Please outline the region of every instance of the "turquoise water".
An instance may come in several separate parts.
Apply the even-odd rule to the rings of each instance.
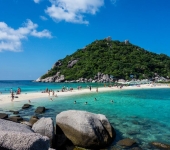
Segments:
[[[28,119],[33,115],[34,115],[34,111],[37,106],[45,106],[48,110],[44,114],[39,116],[51,117],[55,120],[56,115],[62,111],[67,110],[73,109],[80,110],[84,110],[96,113],[100,113],[106,115],[109,120],[116,131],[117,135],[116,139],[113,144],[114,146],[117,141],[123,138],[130,138],[135,139],[138,143],[138,145],[144,149],[152,149],[149,144],[151,142],[156,141],[165,143],[170,144],[170,88],[166,89],[158,89],[136,90],[124,90],[109,92],[90,93],[88,94],[78,95],[66,97],[58,97],[51,101],[47,98],[32,100],[32,108],[25,111],[21,110],[20,114],[23,118]],[[9,113],[8,110],[20,110],[23,104],[27,102],[23,101],[15,101],[15,102],[1,106],[0,105],[0,109]],[[87,105],[83,104],[88,101]],[[111,100],[115,101],[112,104]],[[74,104],[75,99],[77,103]],[[94,100],[96,97],[97,101]],[[75,87],[77,86],[75,83]]]
[[[46,89],[47,88],[53,90],[61,90],[63,86],[68,87],[71,88],[69,87],[77,88],[77,86],[82,86],[82,88],[87,88],[87,86],[91,85],[93,87],[98,87],[96,86],[100,87],[104,85],[100,83],[91,83],[93,84],[85,83],[41,83],[33,82],[30,80],[0,80],[0,93],[1,91],[4,95],[5,94],[9,93],[11,88],[14,90],[12,91],[17,91],[18,87],[20,87],[23,93],[24,92],[28,92],[26,93],[33,92],[42,91]]]

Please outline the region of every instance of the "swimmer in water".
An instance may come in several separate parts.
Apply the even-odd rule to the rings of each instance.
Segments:
[[[96,101],[98,99],[95,98],[94,100]]]
[[[87,105],[87,102],[85,102],[85,105]]]
[[[113,103],[113,100],[111,100],[111,103]]]
[[[74,104],[76,104],[76,101],[74,101]]]
[[[53,101],[53,99],[51,98],[49,99]]]

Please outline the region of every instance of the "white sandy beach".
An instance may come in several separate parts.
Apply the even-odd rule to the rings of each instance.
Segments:
[[[98,92],[114,91],[118,90],[128,90],[145,89],[151,89],[166,88],[170,88],[170,85],[160,84],[155,85],[147,84],[143,84],[145,85],[135,86],[125,86],[121,89],[119,88],[121,87],[102,87],[98,88]],[[32,102],[32,100],[40,98],[53,98],[54,96],[52,96],[52,92],[50,93],[50,97],[48,93],[35,92],[33,93],[22,93],[18,95],[14,95],[18,97],[19,98],[14,98],[13,102],[14,101],[15,101],[31,100]],[[55,96],[57,95],[57,97],[66,96],[74,95],[78,94],[95,93],[96,93],[96,88],[92,87],[91,91],[88,89],[83,89],[79,90],[75,89],[72,91],[59,92],[55,91]],[[3,104],[12,103],[11,99],[11,95],[10,93],[8,94],[0,94],[0,104]]]

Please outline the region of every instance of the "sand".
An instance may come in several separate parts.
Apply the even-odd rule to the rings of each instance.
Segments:
[[[57,92],[56,90],[54,96],[53,96],[51,91],[50,95],[47,93],[36,92],[30,93],[22,93],[18,95],[14,95],[18,97],[13,99],[15,100],[11,101],[11,94],[0,94],[0,104],[4,104],[11,103],[14,101],[20,101],[29,100],[33,101],[34,99],[45,98],[53,98],[55,96],[59,97],[63,96],[67,96],[79,94],[94,93],[96,93],[96,88],[93,88],[93,86],[90,92],[90,89],[83,89],[79,90],[75,89],[73,91]],[[98,88],[98,92],[114,91],[119,90],[128,90],[145,89],[151,89],[166,88],[170,88],[170,85],[162,84],[157,84],[153,85],[149,84],[143,84],[145,85],[135,86],[124,86],[124,87],[120,89],[120,87],[102,87]]]

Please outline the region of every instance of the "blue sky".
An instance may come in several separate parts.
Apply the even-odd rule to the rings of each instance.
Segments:
[[[90,0],[0,0],[0,80],[11,80],[36,79],[48,71],[58,59],[62,59],[67,55],[71,54],[80,48],[84,47],[97,39],[103,39],[106,37],[111,36],[113,40],[118,40],[123,41],[127,39],[133,44],[137,45],[145,49],[159,54],[162,53],[166,54],[170,57],[170,0]]]

